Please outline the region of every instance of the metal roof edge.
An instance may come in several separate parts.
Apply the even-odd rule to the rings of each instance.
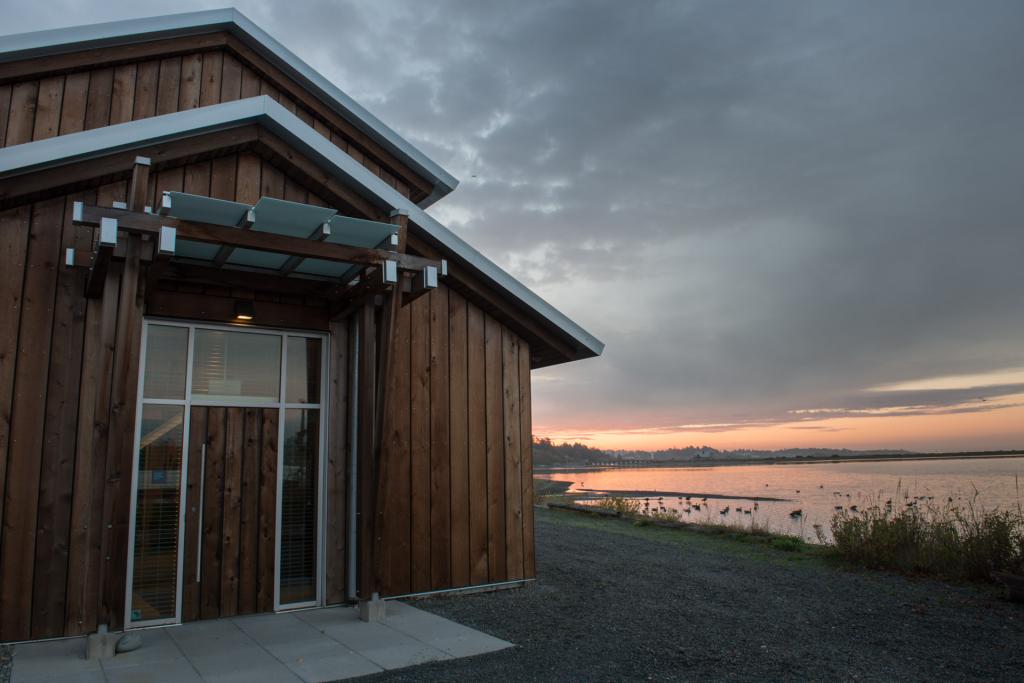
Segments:
[[[321,165],[361,187],[371,200],[388,209],[408,211],[411,222],[498,288],[560,330],[593,356],[601,355],[604,344],[392,187],[278,103],[265,95],[113,125],[0,149],[0,179],[126,149],[231,127],[255,121],[282,136]]]
[[[216,9],[53,29],[2,36],[0,63],[105,46],[145,42],[160,38],[195,35],[225,30],[239,38],[316,95],[338,113],[418,172],[430,178],[434,187],[433,191],[422,203],[423,208],[457,188],[458,180],[393,130],[235,8]]]

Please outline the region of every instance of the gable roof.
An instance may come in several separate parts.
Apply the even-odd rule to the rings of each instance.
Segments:
[[[424,208],[453,190],[459,183],[455,178],[276,40],[234,8],[217,9],[48,30],[4,36],[0,47],[0,64],[45,56],[152,41],[160,39],[227,32],[239,39],[412,169],[432,183],[434,191],[419,203]]]
[[[421,232],[459,263],[570,343],[577,359],[601,355],[604,344],[483,255],[380,178],[268,96],[258,96],[114,125],[9,147],[0,151],[0,180],[149,145],[252,124],[260,125],[275,134],[324,170],[350,187],[373,204],[387,211],[407,211],[411,230]]]

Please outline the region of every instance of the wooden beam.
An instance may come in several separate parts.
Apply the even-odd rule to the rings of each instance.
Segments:
[[[143,235],[158,236],[161,226],[174,227],[177,232],[177,239],[201,242],[317,259],[382,267],[388,261],[394,261],[400,270],[419,271],[428,266],[440,267],[439,261],[377,249],[372,249],[322,242],[314,242],[304,239],[264,232],[259,232],[180,220],[156,215],[102,207],[82,206],[77,223],[85,225],[98,225],[102,217],[117,218],[120,230]]]
[[[142,212],[146,204],[148,192],[150,172],[152,162],[150,158],[143,156],[136,156],[133,163],[131,179],[129,187],[127,205],[128,210],[135,212]]]
[[[160,278],[183,282],[192,282],[224,287],[242,288],[275,293],[324,298],[324,281],[292,277],[282,277],[277,275],[230,268],[219,268],[183,263],[179,261],[171,261]]]
[[[89,272],[86,288],[86,298],[101,298],[107,275],[114,251],[118,244],[118,220],[111,218],[103,218],[100,222],[98,245]]]

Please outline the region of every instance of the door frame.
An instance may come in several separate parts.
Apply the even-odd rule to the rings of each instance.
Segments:
[[[148,316],[143,318],[136,403],[132,461],[130,510],[125,592],[124,630],[181,623],[185,548],[184,550],[191,413],[192,407],[246,407],[275,408],[279,411],[277,443],[277,477],[275,497],[275,523],[274,612],[323,606],[326,592],[325,556],[326,472],[328,440],[330,361],[330,335],[326,332],[161,318]],[[184,412],[183,423],[181,467],[179,471],[179,500],[175,616],[135,622],[131,619],[135,548],[142,410],[145,404],[181,406]],[[317,469],[317,528],[316,595],[315,600],[284,605],[280,604],[280,568],[285,412],[289,409],[319,409],[319,447]],[[201,397],[193,398],[191,393],[196,329],[204,329],[253,333],[281,338],[281,361],[277,401],[246,399],[220,400]],[[187,348],[184,399],[143,399],[149,325],[173,326],[187,329]],[[285,402],[287,383],[287,341],[289,337],[321,338],[320,404]],[[201,543],[203,533],[200,527],[198,537]]]

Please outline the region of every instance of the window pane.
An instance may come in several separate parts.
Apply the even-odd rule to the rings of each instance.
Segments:
[[[185,399],[188,332],[188,328],[163,325],[149,325],[146,344],[146,362],[144,382],[144,398]]]
[[[321,338],[288,337],[288,344],[286,402],[291,403],[320,403],[321,353]]]
[[[182,459],[184,408],[180,406],[144,405],[142,411],[138,477],[131,615],[132,621],[172,618],[176,616],[178,533],[180,494],[180,474]]]
[[[275,402],[279,400],[281,338],[277,336],[241,332],[197,329],[195,333],[195,347],[193,361],[193,378],[192,395],[213,398],[230,398],[241,397],[263,399]]]
[[[280,604],[312,601],[316,599],[318,481],[319,409],[287,409],[285,413],[283,470],[282,475],[280,574]]]

